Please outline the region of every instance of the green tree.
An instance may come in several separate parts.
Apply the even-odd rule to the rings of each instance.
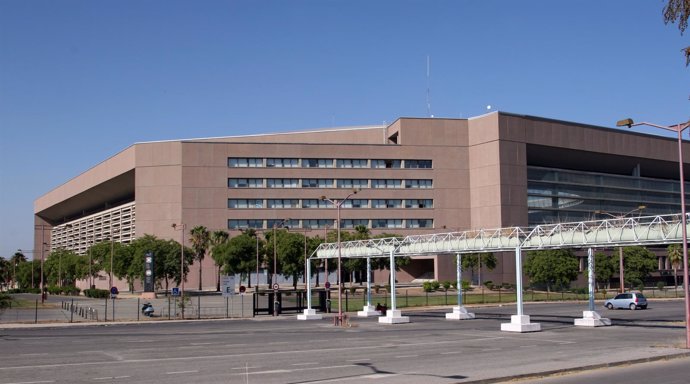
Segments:
[[[205,255],[209,247],[210,234],[207,228],[203,226],[195,226],[190,232],[191,237],[190,239],[191,245],[194,251],[195,258],[199,263],[199,279],[198,290],[201,291],[202,289],[202,266]]]
[[[663,16],[665,24],[678,22],[678,27],[682,36],[688,25],[688,18],[690,15],[690,0],[668,0],[668,2],[663,9]],[[686,66],[690,65],[690,46],[689,46],[682,49],[686,60]]]
[[[674,284],[677,290],[678,283],[677,274],[678,267],[679,269],[683,262],[683,257],[682,250],[680,244],[672,244],[667,247],[668,257],[669,263],[671,264],[674,274]]]
[[[9,260],[9,266],[12,268],[11,285],[17,285],[17,281],[16,272],[17,268],[23,263],[27,263],[27,258],[21,251],[17,251]]]
[[[610,285],[610,281],[614,274],[618,272],[618,263],[614,258],[607,254],[602,252],[596,252],[594,256],[595,260],[595,277],[597,284],[605,284],[605,287],[608,289]]]
[[[52,251],[44,262],[44,271],[48,284],[59,286],[72,285],[77,278],[78,278],[77,273],[80,256],[73,251],[63,248],[59,248]]]
[[[293,288],[296,289],[299,278],[304,275],[304,237],[302,234],[285,231],[280,231],[277,238],[278,266],[280,273],[284,276],[291,276],[293,281]]]
[[[189,266],[194,262],[194,254],[191,248],[185,247],[184,252],[184,258],[182,261],[180,252],[182,251],[180,243],[173,240],[166,240],[160,239],[152,235],[147,235],[136,239],[129,245],[132,258],[127,272],[128,282],[138,279],[143,280],[144,276],[144,272],[145,258],[147,253],[152,252],[154,259],[154,275],[157,282],[157,286],[161,286],[159,282],[163,281],[164,285],[163,288],[168,294],[171,282],[175,282],[178,286],[181,285],[181,280],[182,276],[186,276],[189,271]],[[182,267],[183,274],[179,273]]]
[[[579,264],[576,256],[568,249],[553,249],[555,250],[529,251],[524,263],[524,271],[533,283],[546,285],[547,291],[550,292],[552,287],[568,287],[570,283],[577,278],[579,270]]]
[[[243,277],[251,273],[256,264],[255,256],[256,252],[256,238],[247,232],[243,233],[213,247],[213,255],[222,267],[223,273],[228,274],[239,274]]]
[[[489,270],[494,270],[497,264],[497,260],[495,256],[492,252],[485,252],[483,253],[472,253],[463,255],[461,264],[464,271],[470,269],[471,276],[474,276],[475,268],[479,268],[485,267]]]
[[[112,266],[112,274],[116,277],[124,277],[127,272],[128,260],[131,260],[129,256],[125,255],[125,251],[126,245],[116,242],[104,241],[95,244],[90,248],[92,256],[93,265],[92,270],[96,276],[101,271],[103,271],[110,276]],[[87,261],[87,269],[88,267],[88,259]],[[109,284],[114,283],[109,281]]]
[[[655,254],[643,247],[638,246],[624,247],[624,254],[625,282],[632,286],[636,286],[643,284],[652,271],[656,270],[658,265],[658,259]]]
[[[214,254],[214,248],[218,245],[228,241],[229,237],[228,232],[221,230],[217,230],[210,233],[209,240],[209,246],[211,257],[214,261],[217,271],[216,291],[220,293],[220,277],[222,265],[219,261]],[[251,287],[251,281],[249,281],[249,287]]]
[[[5,258],[0,256],[0,288],[2,288],[8,285],[11,280],[11,273],[10,262],[6,259]]]

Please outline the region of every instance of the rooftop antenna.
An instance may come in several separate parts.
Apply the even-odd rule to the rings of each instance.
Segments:
[[[431,115],[430,96],[430,57],[431,56],[427,55],[427,69],[426,73],[427,81],[426,102],[427,106],[427,114],[429,117],[433,117],[433,115]]]

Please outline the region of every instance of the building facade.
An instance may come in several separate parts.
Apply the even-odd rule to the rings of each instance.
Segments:
[[[308,236],[323,236],[323,231],[335,227],[336,209],[322,197],[341,200],[355,189],[359,191],[341,207],[341,228],[348,231],[361,224],[374,233],[418,234],[584,220],[642,210],[644,214],[679,213],[680,189],[678,181],[677,142],[673,139],[537,117],[496,112],[468,119],[402,118],[389,125],[245,136],[137,143],[35,200],[35,249],[64,247],[82,253],[92,244],[108,240],[126,243],[147,233],[163,238],[181,239],[171,224],[184,224],[187,229],[201,224],[212,231],[222,229],[234,234],[245,228],[268,229],[283,221],[291,228],[302,230]],[[453,280],[456,272],[450,257],[418,257],[397,276],[402,282],[417,279]],[[500,255],[498,268],[485,274],[485,280],[508,282],[515,280],[513,255]],[[215,270],[209,257],[204,259],[202,283],[207,288],[215,287]],[[188,275],[189,286],[198,286],[197,273]],[[660,268],[668,267],[661,259]]]

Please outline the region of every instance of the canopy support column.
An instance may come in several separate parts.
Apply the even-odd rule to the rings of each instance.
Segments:
[[[517,315],[511,315],[511,323],[501,323],[501,331],[516,332],[534,332],[541,331],[541,327],[539,323],[531,323],[529,315],[523,315],[523,303],[522,260],[521,247],[515,247],[515,254],[516,276],[517,313]]]
[[[391,248],[389,253],[390,263],[390,269],[391,305],[391,309],[386,311],[386,316],[379,317],[379,322],[389,324],[406,323],[410,323],[409,317],[401,316],[401,311],[396,309],[396,299],[395,276],[396,274],[394,254],[394,248]]]
[[[371,305],[371,266],[370,257],[365,258],[367,262],[366,266],[367,266],[366,270],[367,276],[367,302],[362,311],[358,311],[357,314],[358,317],[368,317],[379,316],[381,315],[380,311],[377,311],[374,306]]]
[[[304,311],[304,313],[297,316],[297,320],[317,320],[322,319],[322,315],[316,313],[316,310],[311,308],[311,262],[309,259],[305,259],[306,269],[306,281],[307,303],[307,307]]]
[[[462,259],[462,254],[458,253],[456,256],[456,281],[458,305],[454,307],[452,313],[446,313],[446,319],[460,320],[476,318],[474,313],[469,313],[466,308],[462,304],[462,265],[461,267]]]
[[[593,250],[592,248],[588,248],[588,285],[589,297],[588,310],[583,312],[583,318],[574,320],[574,326],[581,326],[594,327],[611,325],[610,319],[601,317],[599,313],[595,311],[594,299],[595,283],[595,266]]]

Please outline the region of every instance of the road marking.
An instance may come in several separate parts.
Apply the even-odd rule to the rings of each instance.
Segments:
[[[44,356],[49,354],[47,353],[29,353],[27,354],[20,354],[20,356],[28,356],[26,357],[35,356]]]
[[[6,383],[9,384],[32,384],[49,383],[53,383],[56,381],[33,381],[29,382],[20,382]]]
[[[395,358],[410,358],[417,357],[420,355],[402,355],[398,356],[395,356]]]
[[[169,375],[178,374],[197,373],[200,371],[196,370],[189,370],[187,371],[179,371],[167,372],[165,373]]]
[[[211,342],[206,342],[202,343],[191,343],[189,344],[195,346],[206,345],[210,345],[214,343]]]
[[[94,378],[91,380],[113,380],[120,379],[129,378],[132,376],[118,376],[114,377],[100,377]]]
[[[483,352],[495,351],[499,351],[503,349],[501,348],[487,348],[485,349],[480,350]]]
[[[244,367],[244,366],[242,367],[235,367],[230,369],[233,370],[238,370],[253,369],[257,369],[262,367],[260,366],[248,366]]]
[[[303,363],[298,363],[290,364],[293,366],[300,366],[313,365],[320,364],[317,362],[307,362]]]
[[[461,351],[451,351],[449,352],[443,352],[439,353],[442,355],[459,354],[463,352]]]
[[[360,375],[361,378],[374,379],[388,378],[391,377],[398,376],[398,374],[378,373],[374,374],[367,375],[361,376]]]
[[[522,348],[530,348],[537,347],[537,345],[523,345],[518,347]]]
[[[367,361],[371,361],[371,359],[365,358],[363,359],[359,359],[345,360],[348,362],[358,362]]]

